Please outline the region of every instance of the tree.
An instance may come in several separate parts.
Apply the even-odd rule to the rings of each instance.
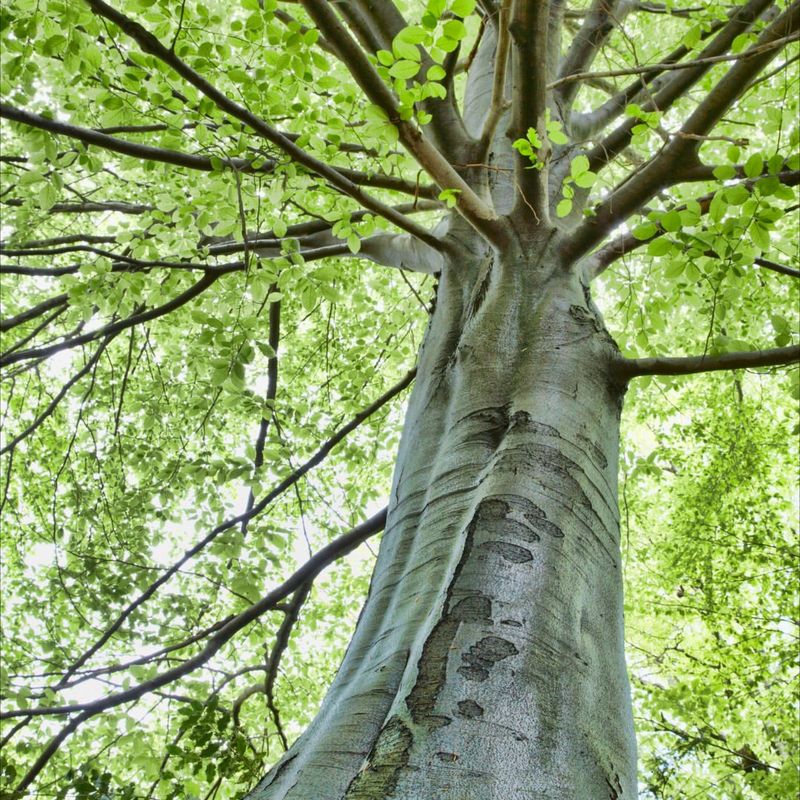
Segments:
[[[768,529],[747,541],[760,553],[787,513],[779,492],[752,520],[735,503],[710,513],[713,497],[765,471],[766,443],[785,421],[774,398],[775,429],[747,423],[745,373],[795,364],[797,186],[796,67],[800,4],[762,0],[688,8],[623,0],[508,0],[404,2],[212,2],[17,0],[4,9],[4,278],[5,465],[9,623],[4,744],[15,747],[2,766],[10,798],[36,791],[67,797],[200,795],[199,773],[206,797],[227,796],[273,765],[248,798],[631,798],[637,794],[635,737],[624,649],[618,478],[621,404],[631,381],[730,370],[742,410],[712,413],[693,435],[710,431],[740,456],[692,465],[696,483],[675,481],[685,512],[664,522],[708,569],[687,589],[713,610],[715,535],[735,524]],[[312,586],[325,567],[384,530],[363,611],[317,716],[290,748],[275,699],[278,666]],[[752,743],[680,728],[663,712],[657,722],[687,749],[716,746],[755,791],[791,786],[797,775],[770,764]],[[342,530],[290,572],[310,503]],[[321,589],[334,620],[358,597],[360,567],[354,561]],[[364,519],[385,485],[397,398],[413,383],[386,509]],[[602,275],[604,306],[626,322],[612,338],[589,291]],[[261,719],[262,739],[242,721],[246,700],[265,698]],[[656,797],[669,784],[670,760],[653,768],[647,789]],[[670,562],[679,576],[693,574],[693,559],[678,551]],[[145,728],[164,752],[131,751]],[[772,543],[784,571],[793,545],[781,537]],[[662,468],[660,452],[639,470],[645,477]],[[276,735],[287,750],[279,760],[265,748]],[[705,547],[692,538],[706,524],[715,532]],[[105,750],[116,753],[117,774],[103,768]],[[260,420],[254,445],[242,441],[253,420]],[[785,465],[786,438],[769,446]],[[782,659],[759,667],[782,677]],[[318,675],[303,677],[313,695]]]

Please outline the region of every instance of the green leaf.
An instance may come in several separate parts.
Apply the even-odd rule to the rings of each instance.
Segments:
[[[347,241],[348,247],[353,254],[358,253],[361,248],[361,239],[357,234],[353,233],[348,236]]]
[[[748,159],[745,164],[744,169],[745,175],[750,178],[754,178],[760,175],[763,169],[763,156],[759,153],[753,153]]]
[[[659,222],[660,226],[665,230],[669,232],[675,232],[681,229],[682,225],[681,217],[679,212],[675,210],[671,210],[660,217]]]
[[[49,211],[58,200],[58,193],[51,183],[47,182],[40,189],[37,196],[39,207],[44,211]]]
[[[474,11],[476,3],[475,0],[453,0],[450,7],[450,11],[455,15],[463,18],[469,16]]]
[[[729,165],[720,165],[714,168],[713,173],[714,177],[722,181],[731,179],[735,177],[737,173],[736,169],[733,165]]]
[[[464,23],[456,19],[448,20],[443,26],[443,32],[446,37],[457,42],[464,38],[467,33]]]
[[[457,203],[457,198],[461,191],[457,189],[445,189],[439,193],[438,198],[446,204],[448,208],[454,208]]]
[[[415,45],[405,41],[397,35],[392,42],[392,50],[396,58],[411,61],[419,61],[421,57],[418,47]]]
[[[557,216],[561,218],[566,216],[572,211],[573,203],[572,199],[564,198],[557,204],[556,208],[556,212]]]
[[[420,68],[420,64],[414,61],[406,60],[399,60],[389,70],[389,74],[396,78],[405,79],[409,79],[415,76],[418,72]]]
[[[739,185],[731,187],[724,190],[724,196],[726,201],[731,205],[741,205],[747,200],[750,194],[746,186],[739,184]]]
[[[771,244],[769,230],[760,224],[756,222],[749,227],[749,232],[753,242],[761,251],[769,251]]]
[[[429,32],[423,28],[418,26],[409,26],[400,31],[397,35],[397,39],[413,45],[420,44],[426,41],[429,37]]]
[[[675,280],[683,274],[686,268],[686,262],[682,260],[674,260],[668,264],[664,272],[665,277],[671,280]]]
[[[672,250],[672,242],[663,236],[651,241],[648,245],[647,251],[648,255],[655,257],[659,257],[664,255]]]
[[[571,176],[577,180],[578,176],[588,172],[590,166],[589,159],[584,155],[577,155],[572,161],[570,165]]]
[[[658,230],[657,226],[653,223],[647,222],[648,223],[643,223],[635,227],[632,231],[632,235],[639,240],[646,240],[654,236]]]

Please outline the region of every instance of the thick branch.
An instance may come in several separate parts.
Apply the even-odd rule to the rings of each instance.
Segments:
[[[618,259],[630,253],[668,232],[656,222],[657,230],[653,237],[643,240],[629,234],[614,239],[588,257],[584,264],[587,275],[591,281],[603,272]],[[780,172],[775,177],[786,186],[794,186],[800,184],[800,171]],[[693,200],[699,204],[701,214],[707,214],[716,192],[712,192]],[[762,178],[752,178],[740,182],[749,189],[753,188]],[[673,206],[674,210],[680,211],[686,209],[686,203]],[[794,274],[788,267],[783,270],[786,274]]]
[[[698,57],[705,62],[691,68],[678,71],[663,83],[648,102],[642,104],[643,111],[657,110],[663,112],[667,110],[713,67],[706,59],[727,53],[736,37],[746,31],[766,8],[771,5],[772,0],[750,0],[746,5],[736,8],[731,14],[730,20],[701,52]],[[612,161],[630,144],[633,134],[633,130],[639,123],[639,119],[629,119],[613,131],[593,148],[588,154],[591,170],[596,172]]]
[[[585,17],[583,22],[562,62],[558,80],[550,84],[548,88],[557,88],[556,101],[567,118],[579,86],[577,75],[584,73],[593,62],[595,57],[615,28],[631,8],[632,3],[625,0],[594,0]]]
[[[545,123],[549,13],[549,0],[515,0],[510,25],[512,48],[512,139],[525,138],[528,130],[532,128],[538,132],[540,138],[544,141]],[[547,167],[533,168],[528,158],[517,151],[515,157],[515,171],[518,193],[513,214],[533,213],[537,220],[544,221],[548,215],[547,182]],[[547,161],[547,154],[541,150],[537,152],[537,159],[544,165]]]
[[[513,0],[502,0],[497,27],[498,32],[496,49],[491,101],[480,138],[480,145],[477,161],[484,161],[503,113],[507,110],[509,102],[506,97],[506,80],[511,38],[509,30],[511,4]]]
[[[334,44],[345,60],[354,78],[370,100],[384,110],[392,124],[396,126],[402,143],[442,190],[455,190],[457,194],[456,208],[470,224],[493,241],[498,241],[502,234],[498,218],[492,209],[484,203],[437,149],[412,122],[402,119],[395,96],[378,74],[367,57],[339,20],[330,4],[325,0],[303,0],[304,5],[318,27]]]
[[[401,234],[379,234],[362,240],[360,255],[380,265],[411,271],[432,274],[439,272],[443,269],[444,261],[443,256],[415,238]]]
[[[710,356],[706,355],[690,357],[663,357],[628,359],[623,360],[619,367],[621,375],[627,379],[648,375],[683,375],[715,371],[780,366],[786,366],[800,361],[800,345],[755,351],[734,352]]]
[[[754,46],[745,51],[737,61],[701,102],[682,127],[681,134],[700,136],[708,133],[737,99],[745,92],[754,78],[778,53],[788,42],[798,40],[797,30],[800,25],[800,0],[796,0],[787,10],[765,29]],[[695,150],[699,148],[699,140],[692,146]]]
[[[664,78],[659,79],[669,67],[674,65],[691,51],[686,46],[680,45],[665,57],[661,63],[648,65],[635,71],[637,78],[621,91],[613,93],[609,99],[591,112],[572,112],[569,118],[569,129],[576,140],[586,139],[596,134],[622,113],[628,105],[645,92],[648,99],[663,87]],[[592,86],[604,79],[597,77],[598,73],[583,73],[581,80]],[[716,21],[700,37],[705,40],[724,25],[724,21]],[[579,76],[571,76],[562,80],[577,80]],[[686,64],[697,65],[696,60]]]

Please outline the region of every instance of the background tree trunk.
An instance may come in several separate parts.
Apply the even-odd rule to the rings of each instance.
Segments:
[[[488,252],[453,258],[442,274],[437,307],[423,347],[396,468],[389,517],[369,595],[344,661],[316,719],[250,798],[452,800],[495,798],[634,798],[636,755],[624,654],[617,495],[618,423],[624,386],[612,379],[617,351],[584,287],[545,242],[533,239],[500,255]]]

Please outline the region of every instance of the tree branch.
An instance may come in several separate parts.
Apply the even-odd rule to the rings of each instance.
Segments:
[[[684,375],[723,370],[744,369],[789,365],[800,361],[800,346],[794,345],[786,347],[753,351],[732,352],[718,355],[706,355],[690,357],[660,357],[625,359],[618,366],[621,376],[627,379],[648,375]]]
[[[412,369],[396,384],[375,401],[357,414],[322,444],[315,454],[269,492],[248,511],[231,518],[217,526],[201,540],[185,551],[183,556],[168,569],[123,610],[103,633],[73,664],[66,672],[62,681],[67,680],[112,637],[130,615],[143,604],[190,560],[224,532],[241,524],[259,514],[271,503],[299,481],[309,471],[323,461],[335,446],[373,414],[410,385],[416,374],[416,369]]]
[[[85,0],[88,6],[97,14],[116,24],[122,31],[135,40],[143,51],[158,58],[215,103],[219,108],[247,125],[258,134],[278,147],[296,162],[323,178],[340,191],[349,196],[371,211],[383,217],[407,232],[420,238],[435,249],[441,248],[441,243],[431,237],[427,230],[417,225],[365,192],[335,168],[317,159],[299,147],[287,137],[269,125],[265,121],[231,99],[161,44],[155,36],[139,24],[110,6],[102,0]]]
[[[354,549],[368,538],[383,530],[386,520],[386,508],[347,533],[340,536],[321,549],[280,585],[219,628],[197,655],[151,679],[129,689],[90,702],[70,705],[14,710],[0,713],[0,720],[25,716],[59,716],[80,713],[83,719],[119,705],[137,700],[144,695],[171,683],[189,674],[205,663],[238,632],[290,595],[314,579],[325,568]]]
[[[103,352],[114,337],[111,335],[106,337],[86,364],[71,378],[67,381],[41,414],[25,429],[0,450],[0,456],[14,450],[18,444],[33,433],[53,413],[60,402],[70,389],[74,385],[94,368]]]
[[[699,142],[689,137],[705,134],[711,129],[730,106],[747,88],[750,82],[779,52],[779,47],[763,48],[792,32],[800,23],[800,0],[795,0],[792,6],[764,30],[757,43],[739,60],[707,95],[683,126],[680,132],[642,168],[628,180],[617,187],[596,209],[596,213],[571,234],[568,248],[571,256],[579,257],[603,239],[614,227],[627,218],[665,186],[675,182],[675,177],[681,166],[690,166],[694,163]],[[754,55],[749,54],[754,50],[759,51]]]
[[[800,38],[796,33],[752,48],[744,53],[722,55],[704,58],[698,58],[687,62],[675,63],[670,56],[663,62],[644,65],[639,67],[590,73],[581,73],[560,79],[548,85],[550,89],[557,87],[567,82],[608,77],[617,77],[631,75],[648,75],[652,72],[657,73],[679,70],[692,69],[698,66],[710,65],[730,61],[743,61],[761,54],[778,47],[782,47]],[[713,95],[713,89],[708,96]]]
[[[0,320],[0,332],[4,332],[10,330],[19,325],[29,321],[38,317],[50,310],[67,304],[68,294],[64,293],[49,298],[26,310],[15,316]]]
[[[774,0],[750,0],[746,5],[736,7],[731,13],[730,19],[708,45],[699,53],[699,58],[704,59],[727,53],[737,36],[745,32]],[[703,63],[691,69],[681,70],[671,75],[655,93],[650,100],[642,105],[643,110],[649,111],[657,110],[663,112],[667,110],[713,67],[713,63]],[[597,172],[612,161],[630,144],[633,134],[633,130],[639,123],[639,119],[629,119],[609,134],[588,153],[591,170]]]
[[[608,100],[590,112],[572,112],[569,117],[568,124],[569,129],[575,139],[582,140],[595,135],[621,114],[629,104],[645,93],[648,100],[663,87],[665,67],[674,65],[691,51],[686,46],[680,45],[665,57],[660,64],[647,65],[635,73],[639,76],[620,92],[612,92]],[[701,35],[701,39],[706,39],[725,25],[723,21],[715,21]],[[605,79],[597,77],[598,73],[584,73],[582,79],[589,85],[596,85]],[[577,79],[577,76],[571,76],[568,80]]]
[[[278,352],[280,337],[281,300],[269,301],[268,343],[272,351],[268,359],[268,380],[265,398],[268,410],[261,420],[255,446],[254,468],[258,470],[263,464],[263,454],[270,420],[274,414],[274,402],[277,395],[278,371]],[[252,487],[249,492],[245,511],[250,513],[255,503],[255,497]],[[241,528],[242,534],[246,534],[250,516],[242,522]],[[277,285],[273,284],[270,288],[268,296],[277,290]]]
[[[569,118],[569,111],[579,88],[579,75],[583,75],[615,28],[630,10],[633,5],[629,0],[593,0],[581,26],[574,38],[562,62],[558,79],[548,85],[548,89],[559,89],[555,99],[565,118]]]
[[[629,234],[614,239],[592,254],[585,260],[584,265],[589,280],[593,280],[602,273],[619,258],[625,256],[668,232],[655,222],[657,228],[656,233],[648,239],[643,240]],[[783,185],[794,186],[800,184],[800,171],[781,172],[775,176]],[[693,200],[700,205],[700,213],[704,215],[708,212],[716,192],[712,192]],[[740,184],[752,189],[762,177],[743,180]],[[672,210],[680,211],[686,209],[686,204],[674,205]],[[789,271],[784,274],[792,274],[791,268],[786,267]]]
[[[55,344],[43,347],[17,351],[0,356],[0,366],[6,366],[24,360],[46,357],[58,352],[90,342],[102,337],[112,337],[124,330],[170,313],[199,295],[217,280],[219,275],[212,272],[206,272],[203,277],[188,289],[168,302],[147,311],[132,315],[124,319],[107,325],[95,330]]]
[[[354,78],[369,99],[387,114],[390,122],[397,128],[401,142],[442,190],[453,190],[457,193],[456,208],[472,226],[492,241],[499,241],[504,233],[497,216],[460,176],[442,154],[412,122],[402,119],[395,96],[377,73],[365,54],[341,23],[327,0],[301,0],[317,26],[330,40],[342,54]]]
[[[549,0],[514,0],[510,26],[512,53],[512,139],[524,139],[529,129],[533,128],[544,142],[548,52]],[[532,213],[538,221],[548,220],[547,169],[548,154],[541,149],[535,154],[542,165],[541,169],[533,168],[528,158],[516,150],[514,159],[516,180],[518,191],[512,217]]]
[[[271,158],[263,157],[251,160],[242,158],[213,158],[155,147],[117,138],[104,133],[60,122],[4,104],[0,104],[0,116],[54,134],[67,136],[87,144],[147,161],[166,163],[198,171],[212,172],[222,167],[244,174],[272,174],[278,162]],[[379,173],[369,173],[349,168],[337,167],[337,171],[356,185],[387,189],[421,197],[431,198],[437,195],[434,187],[421,185],[396,176]],[[293,141],[299,137],[283,134],[288,140]]]
[[[56,203],[47,210],[46,214],[67,213],[93,213],[97,212],[104,213],[111,212],[134,215],[140,215],[155,210],[155,206],[147,204],[137,204],[113,201],[105,202],[86,201],[81,203],[73,202]],[[13,207],[20,207],[24,205],[24,200],[13,198],[1,201],[2,205]]]
[[[0,118],[4,118],[59,135],[63,135],[100,148],[148,161],[166,163],[195,170],[210,172],[216,170],[211,158],[152,146],[117,138],[97,131],[68,124],[4,104],[0,102]],[[238,158],[229,159],[221,158],[219,163],[239,172],[250,173],[273,173],[276,164],[275,160],[268,160],[263,165],[255,167],[250,160]]]
[[[484,161],[503,113],[509,108],[509,102],[506,98],[506,80],[511,39],[509,29],[512,0],[502,0],[497,26],[497,39],[491,101],[480,137],[480,143],[476,159],[478,161]]]

